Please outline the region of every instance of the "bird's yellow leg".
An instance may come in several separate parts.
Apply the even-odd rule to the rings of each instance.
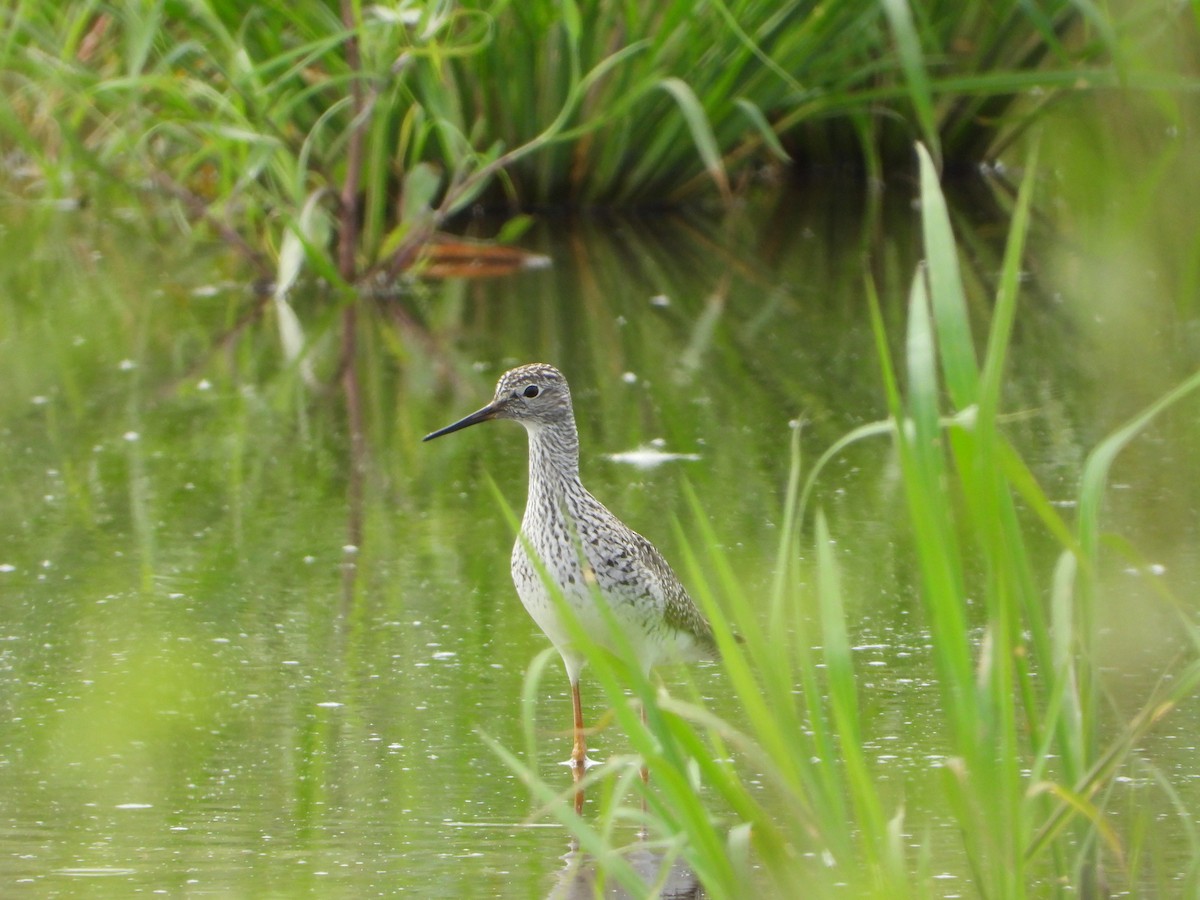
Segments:
[[[586,764],[586,746],[580,693],[578,681],[574,681],[572,685],[572,696],[574,720],[574,743],[571,760],[573,766],[577,773],[582,774]]]

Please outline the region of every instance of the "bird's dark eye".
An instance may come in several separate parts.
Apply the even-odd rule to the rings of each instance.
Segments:
[[[538,396],[540,391],[537,385],[528,385],[523,392],[524,397],[532,399]]]

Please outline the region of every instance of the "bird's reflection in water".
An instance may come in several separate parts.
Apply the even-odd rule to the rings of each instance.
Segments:
[[[654,896],[668,900],[699,900],[706,896],[695,873],[678,857],[673,860],[664,881],[662,870],[666,856],[655,852],[644,843],[639,841],[624,849],[623,858],[643,880],[648,891],[651,886],[661,886]],[[594,858],[579,849],[577,842],[572,839],[569,850],[562,858],[565,865],[549,895],[549,900],[591,900],[598,896],[596,889],[598,875]],[[633,894],[611,877],[606,877],[602,896],[614,900],[645,896],[645,891]]]

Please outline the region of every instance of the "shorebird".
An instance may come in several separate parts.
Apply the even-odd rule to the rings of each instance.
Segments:
[[[529,364],[508,371],[499,379],[492,402],[454,423],[425,436],[424,442],[493,419],[513,419],[525,427],[529,438],[528,499],[511,560],[512,577],[524,607],[560,653],[571,685],[574,744],[570,761],[578,776],[588,765],[579,683],[585,659],[574,643],[548,582],[552,583],[585,630],[599,644],[613,649],[609,622],[596,603],[606,603],[645,674],[664,658],[693,659],[717,655],[712,629],[662,555],[649,541],[625,525],[587,490],[580,481],[578,435],[568,384],[561,372],[548,364]]]

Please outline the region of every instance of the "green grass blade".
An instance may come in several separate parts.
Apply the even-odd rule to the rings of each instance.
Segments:
[[[1021,272],[1021,264],[1030,217],[1031,200],[1037,172],[1038,151],[1036,143],[1028,161],[1010,224],[1001,271],[1001,279],[992,315],[992,321],[980,386],[980,420],[991,425],[995,420],[999,407],[1007,351],[1016,314]]]
[[[1117,456],[1163,412],[1200,388],[1200,370],[1155,401],[1110,435],[1088,455],[1081,481],[1079,495],[1078,518],[1079,542],[1083,549],[1088,565],[1094,565],[1098,548],[1100,510],[1110,469]]]
[[[967,313],[967,307],[958,261],[958,253],[934,162],[925,148],[917,145],[920,171],[922,222],[929,289],[948,392],[957,409],[962,410],[976,403],[978,398],[978,368]]]
[[[818,589],[823,640],[823,655],[830,711],[838,736],[839,754],[846,771],[846,787],[855,810],[861,836],[860,845],[864,863],[881,879],[885,868],[885,839],[887,828],[880,801],[863,749],[857,683],[848,633],[842,592],[840,568],[833,552],[833,544],[824,515],[818,511],[814,539],[817,561]]]
[[[732,195],[722,159],[722,155],[704,107],[690,86],[680,78],[664,78],[658,85],[672,96],[684,117],[696,149],[710,176],[725,200],[730,200]]]
[[[908,0],[880,0],[894,38],[907,84],[909,98],[914,108],[923,138],[940,164],[941,152],[934,108],[933,95],[925,64],[921,41],[914,22]]]
[[[737,97],[734,102],[735,106],[745,115],[754,129],[777,160],[790,163],[791,158],[784,147],[761,108],[750,99],[743,97]]]

